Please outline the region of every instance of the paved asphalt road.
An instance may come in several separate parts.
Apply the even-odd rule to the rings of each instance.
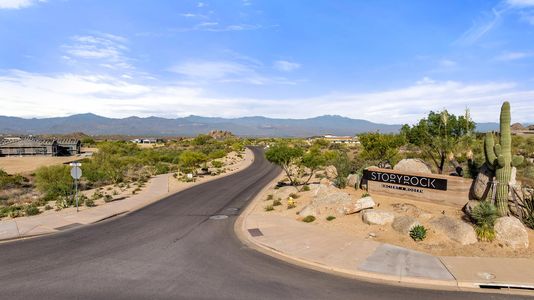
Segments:
[[[244,208],[250,199],[278,174],[279,170],[265,161],[259,150],[254,149],[257,158],[252,166],[241,172],[185,190],[131,214],[84,227],[48,236],[0,244],[0,299],[255,299],[486,299],[518,299],[499,295],[422,290],[375,284],[338,277],[290,265],[250,249],[240,243],[233,230],[233,225],[238,214],[233,208]],[[221,220],[213,220],[208,217],[217,214],[228,214],[229,218]]]

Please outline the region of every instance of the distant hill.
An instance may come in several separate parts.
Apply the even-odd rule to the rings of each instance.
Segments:
[[[376,123],[360,119],[355,119],[334,115],[327,115],[305,119],[277,119],[258,116],[237,118],[218,118],[194,116],[172,119],[153,117],[142,118],[138,117],[131,117],[119,119],[104,117],[89,113],[62,117],[38,119],[34,118],[30,119],[0,116],[0,133],[7,134],[65,134],[75,132],[81,132],[92,135],[132,135],[139,136],[143,135],[158,136],[192,136],[202,133],[207,133],[213,130],[229,131],[239,136],[286,137],[304,137],[329,134],[340,135],[352,135],[360,133],[378,131],[382,133],[391,133],[398,132],[401,126]],[[476,125],[478,131],[485,131],[498,130],[498,123],[480,123]]]
[[[17,134],[64,134],[74,132],[82,132],[92,135],[140,135],[163,136],[191,136],[216,130],[229,131],[239,136],[292,137],[303,137],[328,134],[343,135],[352,135],[363,132],[378,131],[385,133],[398,132],[400,125],[392,125],[373,123],[368,121],[329,115],[306,119],[276,119],[263,117],[223,118],[215,118],[196,116],[190,116],[182,118],[170,119],[155,117],[142,118],[136,117],[131,117],[120,119],[102,117],[94,114],[81,114],[65,117],[35,119],[28,119],[13,117],[6,117],[0,116],[0,133]]]

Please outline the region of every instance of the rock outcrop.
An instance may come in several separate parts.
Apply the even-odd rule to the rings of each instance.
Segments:
[[[411,229],[416,226],[421,225],[419,221],[416,219],[412,217],[408,216],[396,216],[392,224],[392,228],[398,232],[405,235],[409,234]]]
[[[371,225],[383,225],[394,222],[394,214],[386,211],[379,210],[373,209],[369,209],[371,210],[364,210],[362,213],[362,219],[364,223]]]
[[[370,196],[359,199],[352,203],[345,204],[343,208],[343,211],[345,215],[353,214],[361,211],[365,209],[369,209],[375,207],[375,203],[371,196],[370,198]]]
[[[416,172],[415,173],[431,174],[432,173],[430,168],[423,160],[419,159],[402,159],[400,162],[395,165],[393,169],[398,171],[410,173]]]
[[[356,174],[350,174],[347,178],[347,186],[354,188],[358,188],[359,182],[360,180],[358,175]]]
[[[438,232],[440,231],[451,239],[463,245],[467,245],[472,244],[477,242],[477,237],[474,228],[470,225],[468,223],[445,216],[442,216],[430,222]]]
[[[496,235],[496,241],[501,243],[514,249],[524,248],[528,248],[529,244],[528,233],[524,226],[518,218],[512,217],[501,217],[496,220],[494,228]]]

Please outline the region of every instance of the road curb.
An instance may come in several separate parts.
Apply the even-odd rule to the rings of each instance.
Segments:
[[[271,187],[283,177],[282,173],[266,185],[250,202],[236,220],[234,224],[234,231],[239,240],[246,246],[259,252],[297,266],[335,275],[364,281],[372,283],[385,284],[393,286],[397,286],[435,290],[452,291],[462,291],[493,294],[508,294],[527,295],[532,296],[532,293],[518,290],[502,290],[482,289],[473,282],[467,282],[455,280],[449,281],[423,278],[409,277],[403,277],[363,271],[355,271],[333,267],[312,261],[295,257],[264,244],[254,239],[250,234],[245,226],[247,218],[261,202]],[[442,264],[441,259],[437,257]]]
[[[184,191],[199,185],[223,178],[237,173],[242,171],[250,167],[253,163],[255,159],[253,152],[247,148],[250,153],[250,162],[248,163],[241,169],[234,170],[223,174],[223,176],[218,177],[214,176],[210,177],[205,180],[201,182],[194,182],[189,186],[183,189],[170,193],[165,194],[161,197],[153,201],[148,203],[144,203],[134,206],[130,209],[112,213],[96,220],[73,228],[59,230],[55,230],[48,232],[26,235],[20,235],[16,237],[0,238],[0,244],[29,239],[41,237],[42,236],[55,234],[92,225],[103,222],[113,219],[117,217],[123,217],[135,212],[148,206],[158,202],[166,199],[176,194]],[[249,159],[245,155],[244,160]]]

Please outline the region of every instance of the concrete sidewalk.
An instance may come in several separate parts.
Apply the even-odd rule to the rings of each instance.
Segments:
[[[236,232],[244,242],[263,252],[303,266],[353,277],[419,286],[438,287],[447,289],[498,288],[513,289],[513,291],[534,295],[534,259],[513,258],[446,257],[438,257],[396,246],[365,239],[357,239],[341,232],[332,231],[312,223],[306,223],[282,216],[258,212],[254,207],[260,205],[267,189],[263,190],[241,216],[236,225]]]
[[[194,186],[226,176],[233,174],[251,165],[254,159],[252,152],[248,148],[242,161],[236,164],[234,169],[223,174],[199,178],[194,182],[182,183],[177,187],[170,189],[169,180],[171,180],[172,174],[164,174],[153,177],[147,182],[146,187],[142,189],[139,193],[122,200],[118,200],[94,207],[90,207],[81,206],[78,213],[75,208],[67,208],[60,211],[48,211],[36,216],[24,217],[4,220],[0,221],[0,241],[10,240],[48,234],[85,225],[90,224],[116,216],[137,210],[145,206],[162,199],[170,195]]]

